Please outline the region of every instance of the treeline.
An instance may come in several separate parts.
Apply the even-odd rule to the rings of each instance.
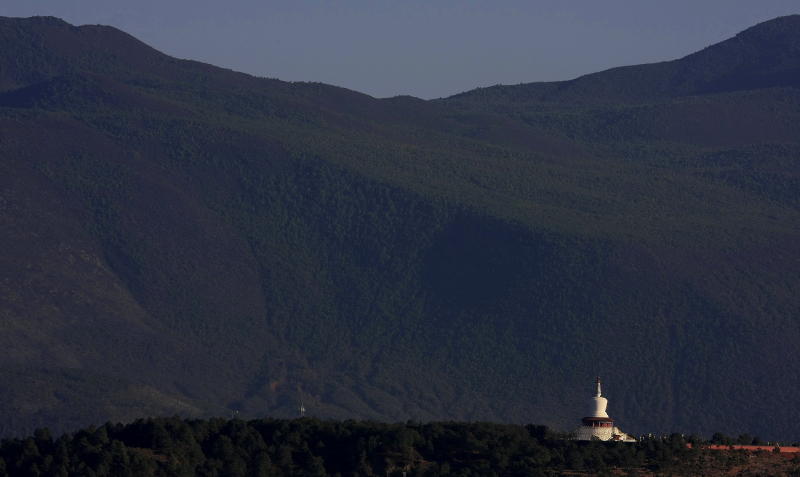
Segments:
[[[276,476],[374,475],[385,476],[493,476],[528,476],[560,474],[566,471],[590,472],[594,474],[636,474],[642,472],[697,473],[709,466],[718,469],[742,464],[748,459],[743,452],[706,452],[696,445],[688,449],[686,443],[702,444],[702,440],[674,434],[667,437],[646,437],[635,443],[577,442],[544,426],[530,425],[525,426],[484,423],[416,423],[394,424],[358,421],[324,421],[308,418],[293,420],[188,420],[176,418],[141,419],[129,424],[110,424],[88,428],[54,439],[48,430],[41,429],[25,439],[5,439],[0,446],[0,476]]]

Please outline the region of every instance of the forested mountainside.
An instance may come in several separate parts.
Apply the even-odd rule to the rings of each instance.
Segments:
[[[15,435],[46,426],[55,431],[150,415],[292,416],[302,400],[310,416],[399,420],[461,419],[544,424],[567,431],[578,424],[595,375],[602,374],[611,414],[626,432],[747,432],[768,438],[797,439],[800,346],[800,15],[762,23],[729,40],[677,61],[610,70],[565,82],[486,88],[431,102],[408,97],[378,99],[329,85],[257,78],[196,62],[171,58],[108,26],[73,26],[54,18],[0,19],[0,350],[0,435]]]

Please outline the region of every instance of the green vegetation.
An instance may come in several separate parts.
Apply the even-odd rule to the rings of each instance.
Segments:
[[[0,476],[19,475],[58,476],[62,475],[131,476],[324,476],[328,475],[391,476],[496,476],[596,475],[720,475],[729,470],[753,464],[753,458],[743,452],[714,452],[701,449],[702,440],[674,434],[667,437],[646,437],[636,443],[577,442],[541,426],[526,426],[456,422],[389,424],[365,421],[275,420],[186,420],[172,418],[139,420],[127,425],[109,423],[99,427],[92,427],[54,439],[46,429],[37,430],[31,437],[3,441],[0,447]],[[785,459],[767,469],[774,475],[800,471],[799,463]]]
[[[57,430],[148,415],[210,416],[237,410],[245,417],[292,417],[301,398],[313,415],[332,419],[537,421],[560,429],[577,425],[593,376],[603,374],[614,417],[627,432],[747,432],[789,438],[796,436],[800,314],[800,188],[800,95],[796,84],[798,16],[758,25],[744,35],[673,63],[618,69],[563,83],[489,88],[438,101],[395,98],[380,100],[332,86],[261,79],[163,55],[111,27],[74,27],[55,19],[0,19],[0,349],[0,435],[22,435],[42,426]]]

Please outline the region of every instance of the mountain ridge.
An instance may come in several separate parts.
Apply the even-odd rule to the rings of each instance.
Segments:
[[[800,66],[797,62],[800,40],[800,15],[790,15],[766,21],[745,30],[732,38],[712,45],[679,59],[642,65],[623,66],[581,76],[573,80],[480,88],[455,95],[449,98],[461,99],[488,94],[512,95],[515,100],[549,102],[563,100],[593,103],[599,101],[638,101],[689,95],[784,86],[797,87],[800,83]],[[740,70],[727,72],[734,75],[726,80],[726,72],[708,71],[708,67],[719,63]],[[639,85],[622,81],[632,76]],[[760,69],[770,67],[777,71],[767,71],[765,77]],[[782,65],[780,60],[790,60],[789,65]],[[789,57],[775,57],[781,53]],[[738,84],[730,83],[735,78]]]
[[[792,439],[798,431],[792,391],[799,384],[791,369],[800,335],[797,273],[800,170],[800,97],[795,86],[702,92],[688,96],[595,101],[565,93],[547,101],[510,101],[504,89],[433,101],[404,98],[377,99],[338,87],[257,78],[191,61],[172,59],[113,29],[71,26],[55,20],[0,20],[1,43],[0,60],[0,221],[7,233],[0,237],[0,338],[10,352],[0,358],[8,386],[0,403],[0,432],[11,436],[44,424],[55,429],[151,414],[291,416],[302,399],[310,413],[323,417],[398,420],[458,419],[538,422],[567,430],[577,424],[588,385],[598,372],[607,383],[612,415],[630,432],[747,432]]]

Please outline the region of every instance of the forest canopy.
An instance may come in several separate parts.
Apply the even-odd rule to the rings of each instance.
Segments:
[[[701,474],[706,471],[727,469],[750,462],[750,454],[738,451],[722,452],[705,450],[702,446],[708,442],[695,436],[643,436],[637,443],[573,441],[570,435],[553,431],[544,426],[449,422],[392,424],[369,421],[334,421],[306,418],[291,420],[264,419],[247,421],[235,419],[186,420],[176,417],[138,420],[128,424],[111,424],[83,429],[54,439],[46,429],[37,430],[30,438],[4,440],[0,446],[0,476],[57,476],[70,475],[136,477],[155,476],[345,476],[349,475],[404,476],[521,476],[556,475],[567,471],[599,475],[636,475],[640,473]],[[752,437],[743,435],[736,440],[718,433],[711,442],[722,440],[751,444]],[[800,469],[800,460],[783,459],[785,464],[772,470]]]

